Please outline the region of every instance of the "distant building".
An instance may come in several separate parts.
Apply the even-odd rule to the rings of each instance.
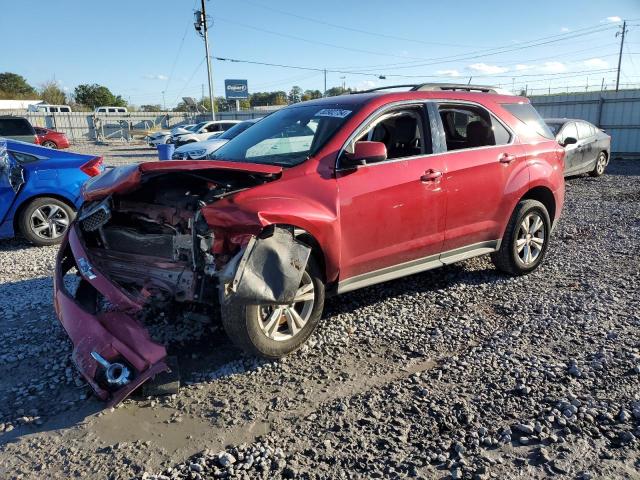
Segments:
[[[29,106],[37,104],[42,103],[42,100],[0,100],[0,110],[27,110]]]

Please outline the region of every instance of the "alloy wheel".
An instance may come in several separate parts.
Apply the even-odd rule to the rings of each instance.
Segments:
[[[516,252],[521,262],[525,265],[529,266],[535,263],[542,252],[545,241],[545,229],[544,222],[540,214],[533,212],[529,212],[523,219],[519,227],[516,239]]]
[[[46,141],[41,145],[44,147],[53,149],[57,149],[57,145],[54,142],[50,141]]]
[[[39,207],[33,211],[30,217],[30,227],[36,236],[49,240],[58,238],[64,234],[69,225],[69,217],[66,211],[58,205],[52,204],[47,204]]]
[[[604,153],[600,153],[597,159],[596,170],[598,175],[602,175],[604,173],[606,165],[606,157]]]
[[[288,305],[262,306],[259,310],[259,325],[261,330],[265,336],[272,340],[279,341],[286,341],[292,339],[302,330],[309,320],[313,311],[315,300],[315,287],[311,276],[305,271],[293,302]]]

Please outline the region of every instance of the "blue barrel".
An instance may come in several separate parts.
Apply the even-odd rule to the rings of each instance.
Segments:
[[[158,155],[158,157],[160,161],[167,160],[171,160],[173,154],[175,149],[175,145],[173,143],[170,143],[166,144],[161,144],[157,145]]]

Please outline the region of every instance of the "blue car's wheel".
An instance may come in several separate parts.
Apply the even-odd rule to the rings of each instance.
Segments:
[[[29,241],[39,246],[51,245],[60,243],[70,224],[75,216],[74,210],[67,204],[57,199],[49,197],[41,197],[33,200],[23,209],[19,220],[19,224],[21,232]]]

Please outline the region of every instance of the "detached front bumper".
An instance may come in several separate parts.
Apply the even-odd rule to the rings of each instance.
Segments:
[[[135,317],[142,307],[91,265],[91,260],[78,234],[77,226],[75,224],[68,232],[63,241],[57,259],[54,280],[54,305],[58,317],[74,345],[72,359],[78,369],[93,389],[99,398],[109,402],[110,406],[119,403],[144,382],[162,372],[170,370],[166,362],[166,350],[163,346],[152,341],[147,331]],[[110,386],[104,381],[104,368],[91,356],[92,352],[97,353],[109,362],[117,362],[125,364],[131,372],[130,381],[124,385],[116,387]],[[77,268],[81,276],[89,285],[77,291],[75,299],[65,286],[64,276],[73,266]],[[111,306],[108,311],[93,313],[90,300],[84,297],[95,296],[96,292],[104,297]]]

